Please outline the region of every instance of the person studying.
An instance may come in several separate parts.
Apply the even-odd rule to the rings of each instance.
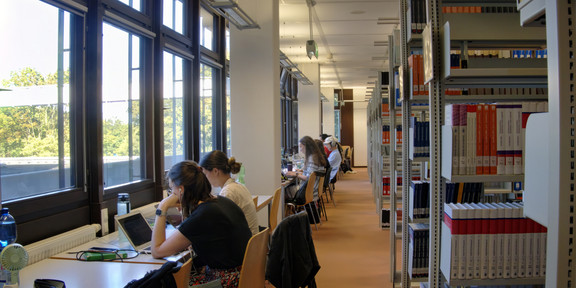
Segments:
[[[211,195],[211,186],[208,180],[196,162],[189,160],[175,164],[168,173],[168,183],[171,191],[170,195],[159,203],[152,235],[151,251],[153,257],[160,258],[171,255],[180,250],[191,246],[196,255],[189,282],[191,286],[213,282],[219,283],[225,288],[234,288],[238,286],[239,274],[247,244],[252,235],[243,212],[233,201],[224,197]],[[167,238],[165,231],[167,210],[172,207],[177,207],[182,210],[183,221],[179,228]]]

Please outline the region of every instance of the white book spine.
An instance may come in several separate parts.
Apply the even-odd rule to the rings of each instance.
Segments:
[[[475,204],[481,211],[481,220],[482,230],[480,242],[479,246],[480,268],[480,279],[488,279],[489,272],[488,267],[489,253],[488,248],[489,233],[488,228],[489,220],[490,216],[488,207],[481,203]]]
[[[546,255],[547,243],[547,229],[543,227],[543,231],[540,234],[540,277],[545,277],[546,275],[546,261],[547,253]]]
[[[467,243],[467,238],[465,233],[460,234],[458,247],[459,247],[458,253],[459,257],[458,279],[467,279],[467,271],[466,269],[468,265],[467,248],[468,250]],[[459,203],[456,203],[457,210],[461,216],[460,221],[465,221],[468,217],[467,209]]]

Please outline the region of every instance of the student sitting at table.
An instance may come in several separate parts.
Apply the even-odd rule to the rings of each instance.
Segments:
[[[314,172],[325,172],[325,167],[327,164],[326,160],[317,144],[315,142],[310,136],[303,136],[299,141],[299,151],[305,155],[304,170],[289,171],[285,174],[289,177],[296,177],[303,181],[307,180],[309,175],[310,175]],[[315,185],[314,194],[314,198],[318,198],[318,183],[314,183]],[[294,195],[287,195],[290,196]]]
[[[331,136],[327,138],[326,138],[324,142],[325,147],[329,149],[331,152],[329,157],[328,158],[328,162],[332,168],[329,178],[330,176],[330,182],[333,183],[335,182],[335,177],[337,174],[340,167],[342,161],[342,157],[339,151],[338,150],[338,143],[336,139]]]
[[[156,259],[172,255],[191,246],[196,254],[194,259],[190,282],[190,286],[212,282],[220,282],[224,288],[234,288],[238,286],[239,275],[246,247],[251,235],[250,229],[242,211],[232,200],[224,197],[211,195],[211,185],[199,166],[193,161],[186,160],[176,164],[171,168],[168,174],[168,183],[172,193],[160,202],[157,209],[152,239],[152,254]],[[183,215],[183,223],[166,239],[166,212],[171,207],[179,207]]]
[[[257,234],[259,231],[257,214],[252,195],[245,186],[237,182],[231,177],[231,173],[235,174],[239,172],[242,164],[237,162],[234,157],[228,158],[224,152],[216,150],[207,154],[201,159],[199,164],[210,183],[213,187],[221,187],[219,195],[230,199],[236,203],[243,211],[251,231],[253,235]]]

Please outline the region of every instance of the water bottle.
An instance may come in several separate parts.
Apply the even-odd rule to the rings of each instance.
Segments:
[[[131,206],[128,193],[120,193],[118,194],[117,211],[117,215],[123,215],[129,213],[131,209]]]
[[[8,245],[14,243],[17,237],[17,233],[15,220],[9,212],[8,208],[5,207],[1,209],[0,222],[0,248],[2,249]]]

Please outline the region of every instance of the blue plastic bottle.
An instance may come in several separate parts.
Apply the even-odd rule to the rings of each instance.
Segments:
[[[15,242],[17,237],[16,223],[14,218],[9,212],[8,208],[5,207],[1,209],[0,222],[0,250],[7,246],[7,245],[11,244]]]

